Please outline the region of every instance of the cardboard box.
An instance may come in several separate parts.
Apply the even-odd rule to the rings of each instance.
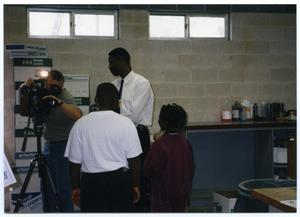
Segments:
[[[236,191],[216,191],[218,192],[213,192],[213,200],[215,207],[215,211],[218,212],[222,212],[226,213],[233,212],[236,201],[238,196],[238,192]]]

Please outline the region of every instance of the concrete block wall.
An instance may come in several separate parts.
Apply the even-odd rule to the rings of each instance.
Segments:
[[[26,31],[26,8],[22,6],[4,6],[4,43],[22,43],[46,46],[55,68],[60,70],[64,73],[89,74],[91,99],[94,98],[97,85],[102,82],[112,81],[114,79],[108,68],[108,51],[120,46],[125,48],[130,52],[134,71],[143,75],[151,81],[155,94],[155,113],[151,133],[159,129],[157,122],[160,108],[163,104],[175,102],[183,106],[188,113],[190,122],[207,121],[220,121],[220,111],[225,101],[232,102],[236,100],[248,99],[254,102],[270,102],[277,101],[284,102],[287,109],[296,109],[296,14],[268,13],[232,13],[230,17],[231,23],[231,40],[214,39],[162,40],[148,40],[148,12],[144,10],[120,10],[119,15],[120,26],[119,31],[120,36],[119,40],[95,39],[28,39]],[[12,77],[5,72],[5,85],[11,87],[6,90],[11,92]],[[10,94],[6,94],[5,105],[6,111],[10,110],[12,105],[6,105],[11,101]],[[10,126],[11,119],[7,117],[5,126]]]

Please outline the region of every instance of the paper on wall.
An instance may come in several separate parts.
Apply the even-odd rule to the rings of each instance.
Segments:
[[[4,187],[6,187],[15,183],[16,183],[16,180],[9,163],[4,153]]]

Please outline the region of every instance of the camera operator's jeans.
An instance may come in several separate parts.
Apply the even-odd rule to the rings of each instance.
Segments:
[[[52,180],[53,180],[54,186],[59,198],[60,208],[60,212],[73,212],[73,206],[71,198],[71,182],[69,170],[69,164],[68,160],[64,155],[66,144],[62,143],[48,144],[46,143],[44,147],[44,154],[46,158]],[[50,212],[53,211],[55,212],[55,198],[53,194],[49,192],[48,195],[49,206]]]

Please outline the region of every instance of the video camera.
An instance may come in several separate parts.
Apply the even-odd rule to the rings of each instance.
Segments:
[[[20,102],[21,106],[20,109],[20,113],[22,116],[37,117],[41,117],[49,113],[51,109],[52,108],[57,106],[57,101],[51,98],[43,99],[43,97],[50,95],[58,96],[61,92],[61,88],[57,85],[51,85],[50,88],[46,88],[45,85],[45,79],[37,79],[39,80],[34,80],[34,85],[30,86],[22,85],[19,92],[20,96]]]

